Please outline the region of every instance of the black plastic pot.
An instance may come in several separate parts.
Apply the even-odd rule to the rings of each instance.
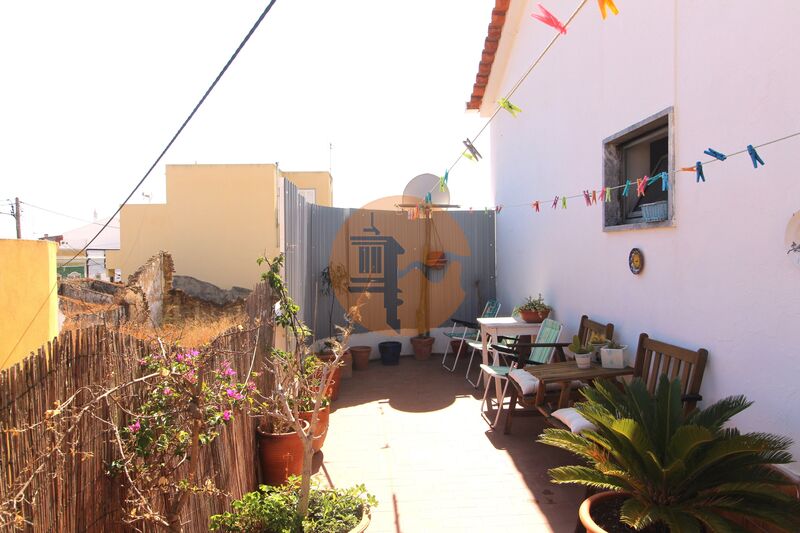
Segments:
[[[381,359],[383,365],[398,365],[399,363],[402,344],[396,341],[387,341],[379,343],[378,347]]]

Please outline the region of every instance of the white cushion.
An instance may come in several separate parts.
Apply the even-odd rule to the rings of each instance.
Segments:
[[[514,369],[509,373],[509,377],[515,381],[519,386],[523,395],[527,395],[536,393],[539,383],[539,379],[523,369]]]
[[[595,431],[597,428],[594,424],[587,420],[574,408],[564,408],[556,410],[551,415],[563,423],[574,433],[580,433],[587,430]]]

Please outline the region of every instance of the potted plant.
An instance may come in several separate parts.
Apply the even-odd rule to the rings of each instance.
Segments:
[[[353,360],[353,368],[360,371],[368,369],[371,352],[371,346],[352,346],[350,350]]]
[[[315,453],[321,450],[328,432],[330,412],[330,399],[324,398],[318,412],[318,421],[317,426],[313,434],[313,438],[312,447]],[[314,413],[314,403],[313,398],[306,397],[301,399],[300,410],[299,414],[301,419],[304,420],[310,424]]]
[[[259,490],[245,494],[242,498],[232,503],[233,511],[212,516],[209,529],[213,531],[234,532],[274,532],[337,533],[359,533],[365,531],[370,521],[370,508],[377,506],[377,500],[361,485],[343,489],[324,489],[317,487],[312,488],[308,513],[305,517],[299,515],[293,511],[299,499],[300,485],[299,478],[294,477],[282,486],[260,486]]]
[[[597,382],[596,387],[581,389],[587,401],[576,404],[577,411],[596,426],[596,430],[575,434],[561,429],[546,429],[539,442],[572,451],[588,464],[552,468],[549,473],[554,483],[576,483],[609,491],[595,495],[585,501],[578,513],[588,532],[602,532],[620,522],[635,529],[661,532],[742,531],[731,521],[753,516],[787,531],[800,531],[800,501],[780,491],[790,482],[770,465],[792,463],[790,452],[791,439],[763,433],[745,433],[724,426],[731,418],[751,405],[743,396],[727,397],[705,409],[683,414],[680,381],[662,377],[653,396],[640,378],[622,386],[622,391],[611,383]],[[611,508],[611,518],[600,518],[597,506]]]
[[[624,358],[624,350],[628,347],[625,345],[621,345],[612,339],[604,346],[600,348],[601,360],[601,365],[605,368],[614,368],[618,369],[625,367]]]
[[[431,356],[434,338],[426,334],[421,334],[411,338],[410,341],[412,345],[415,359],[419,361],[428,360]]]
[[[515,307],[512,314],[521,316],[522,320],[528,323],[539,323],[549,316],[551,309],[551,307],[544,303],[541,292],[537,298],[527,297],[525,301],[522,305]]]
[[[583,369],[591,367],[591,359],[594,352],[594,348],[588,344],[584,345],[582,344],[578,335],[574,335],[572,343],[567,348],[574,354],[577,367]]]

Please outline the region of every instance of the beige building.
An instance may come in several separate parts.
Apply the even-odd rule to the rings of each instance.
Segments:
[[[242,164],[238,165],[166,165],[167,204],[128,204],[121,210],[120,252],[106,257],[108,268],[121,268],[123,280],[160,250],[172,253],[177,274],[192,276],[226,289],[235,286],[250,288],[258,281],[263,268],[255,263],[260,255],[275,256],[280,250],[280,211],[277,207],[283,177],[294,183],[307,201],[326,206],[332,205],[332,179],[329,172],[285,172],[273,164]]]

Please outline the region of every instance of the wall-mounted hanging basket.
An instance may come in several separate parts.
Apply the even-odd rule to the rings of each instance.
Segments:
[[[427,255],[425,262],[425,266],[429,268],[438,270],[442,269],[447,265],[447,259],[444,251],[430,251]]]

